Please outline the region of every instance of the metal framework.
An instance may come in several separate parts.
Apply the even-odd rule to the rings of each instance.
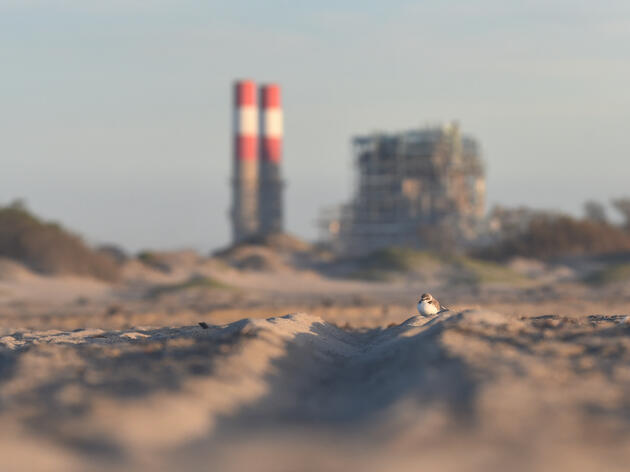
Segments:
[[[461,245],[477,237],[485,206],[485,178],[478,145],[473,138],[461,135],[457,124],[451,123],[443,126],[418,129],[395,134],[375,133],[367,136],[357,137],[353,140],[353,151],[356,170],[355,195],[350,204],[344,205],[334,221],[330,211],[321,219],[322,226],[337,229],[334,233],[328,230],[328,238],[335,248],[345,254],[364,254],[380,248],[392,246],[429,247],[447,243]]]

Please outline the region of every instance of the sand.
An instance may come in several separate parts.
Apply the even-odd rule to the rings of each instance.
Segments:
[[[623,470],[630,458],[630,325],[627,317],[521,317],[480,310],[466,310],[428,319],[414,316],[390,328],[342,329],[306,312],[265,319],[246,319],[220,326],[142,327],[126,330],[81,329],[17,331],[0,337],[1,381],[0,392],[3,470],[378,470]]]
[[[420,281],[411,277],[381,283],[340,279],[281,260],[242,271],[219,260],[181,253],[163,256],[163,268],[151,268],[134,260],[127,263],[121,283],[107,284],[88,279],[36,275],[16,263],[0,261],[0,471],[287,471],[352,470],[381,471],[626,470],[630,455],[630,296],[624,284],[596,288],[554,276],[558,268],[533,267],[543,275],[524,284],[452,284],[447,280]],[[418,294],[428,289],[452,310],[433,319],[413,316]],[[238,265],[252,255],[238,252]]]

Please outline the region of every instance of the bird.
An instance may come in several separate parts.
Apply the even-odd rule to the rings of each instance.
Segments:
[[[444,311],[448,311],[448,308],[441,306],[438,300],[429,293],[423,293],[418,303],[417,308],[420,315],[424,316],[428,316],[440,313]]]

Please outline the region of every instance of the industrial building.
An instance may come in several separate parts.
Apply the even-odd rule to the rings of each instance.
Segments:
[[[283,119],[280,88],[277,84],[262,85],[259,91],[254,81],[242,80],[234,83],[234,98],[233,102],[234,124],[232,197],[232,207],[230,213],[232,224],[233,243],[238,243],[255,238],[283,231],[283,182],[281,172],[283,129]]]
[[[392,134],[378,133],[357,137],[353,141],[353,147],[356,181],[353,199],[349,203],[323,213],[320,222],[324,237],[335,250],[346,255],[365,254],[380,248],[395,246],[441,249],[451,249],[471,243],[479,236],[485,212],[485,173],[477,141],[470,136],[461,136],[457,122],[444,125],[413,130]]]

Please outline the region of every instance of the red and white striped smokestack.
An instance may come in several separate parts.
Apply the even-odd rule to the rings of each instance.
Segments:
[[[261,103],[262,121],[261,125],[262,145],[262,159],[267,162],[278,163],[282,160],[283,121],[283,116],[281,104],[280,87],[276,84],[268,84],[261,87]]]
[[[259,127],[259,114],[256,83],[250,80],[235,81],[234,88],[234,112],[233,177],[233,205],[231,213],[233,226],[233,237],[235,243],[248,239],[258,233],[259,226],[258,221],[259,161],[258,157],[259,147],[258,139]]]
[[[261,151],[260,174],[259,223],[259,232],[263,235],[283,232],[283,183],[281,173],[282,150],[283,144],[283,113],[281,105],[280,87],[276,84],[268,84],[261,87],[260,92],[261,120]]]
[[[256,84],[250,80],[243,80],[235,83],[234,90],[234,127],[235,143],[234,148],[235,160],[242,161],[256,160],[258,156],[258,113],[256,91]]]

